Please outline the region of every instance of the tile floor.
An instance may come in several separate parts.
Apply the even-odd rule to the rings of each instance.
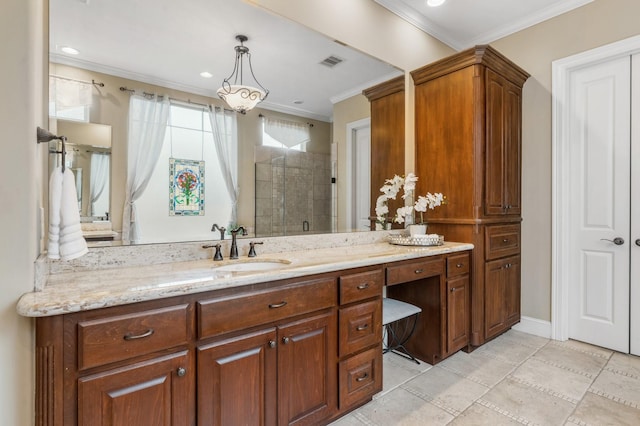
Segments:
[[[462,351],[434,366],[427,364],[418,365],[395,354],[384,354],[383,391],[370,402],[330,426],[453,425],[558,425],[565,426],[640,425],[640,358],[615,352],[575,341],[559,342],[512,330],[468,354]]]

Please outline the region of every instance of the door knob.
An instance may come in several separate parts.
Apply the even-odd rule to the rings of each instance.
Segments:
[[[620,237],[617,237],[612,240],[606,239],[602,239],[600,240],[612,242],[617,245],[623,245],[624,243],[624,239]],[[638,240],[637,239],[636,244],[638,244]]]

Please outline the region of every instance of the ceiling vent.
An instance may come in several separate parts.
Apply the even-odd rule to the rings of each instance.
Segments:
[[[334,55],[331,55],[320,62],[320,64],[324,65],[331,68],[344,61],[344,60]]]

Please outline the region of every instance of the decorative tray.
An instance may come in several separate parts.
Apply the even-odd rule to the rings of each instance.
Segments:
[[[388,235],[389,243],[397,245],[410,246],[438,246],[444,244],[444,236],[436,234],[429,234],[416,236],[412,236],[399,234]]]

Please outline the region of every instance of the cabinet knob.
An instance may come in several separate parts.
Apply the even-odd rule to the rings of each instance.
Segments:
[[[462,263],[458,263],[457,262],[456,267],[459,268],[463,267],[463,264]]]
[[[276,346],[276,342],[274,340],[270,340],[268,343],[268,346],[271,348],[275,348]]]
[[[454,287],[452,287],[450,290],[451,294],[452,293],[457,289]]]
[[[507,243],[509,242],[509,239],[505,238],[501,241],[506,244]]]
[[[359,290],[363,290],[369,288],[369,284],[368,283],[364,283],[357,286],[358,291]]]
[[[424,270],[422,269],[417,269],[413,272],[415,272],[415,274],[420,274],[424,272]]]
[[[186,369],[182,367],[179,367],[176,372],[179,377],[184,377],[186,374]]]
[[[290,340],[290,338],[288,337],[283,337],[282,341],[283,341],[284,344],[288,344]]]

